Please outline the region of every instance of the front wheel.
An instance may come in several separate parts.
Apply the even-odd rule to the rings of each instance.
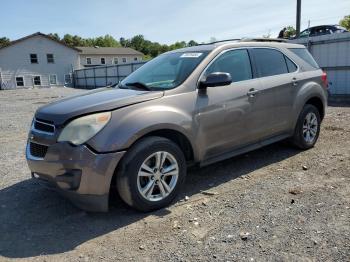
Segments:
[[[136,143],[124,157],[117,171],[117,187],[119,194],[123,200],[130,206],[141,211],[149,211],[159,209],[166,206],[171,203],[176,196],[185,179],[186,173],[186,162],[183,154],[180,148],[174,143],[166,138],[158,137],[147,137]]]
[[[291,139],[293,144],[301,149],[308,149],[314,146],[317,141],[320,131],[321,118],[318,110],[314,105],[306,104],[303,109],[299,116],[297,124],[294,133],[293,137]]]

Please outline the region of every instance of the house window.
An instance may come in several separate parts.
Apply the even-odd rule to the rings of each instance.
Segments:
[[[118,64],[118,58],[114,58],[113,61],[114,64]]]
[[[106,64],[105,58],[101,58],[101,64]]]
[[[138,58],[136,57],[134,57],[134,61],[138,61]]]
[[[38,59],[37,54],[30,54],[30,60],[32,64],[38,64]]]
[[[23,87],[24,85],[24,78],[22,77],[16,77],[16,86],[19,87]]]
[[[50,85],[57,85],[57,75],[51,74],[53,75],[49,75],[49,79]]]
[[[123,63],[126,63],[127,61],[127,59],[126,58],[122,58]]]
[[[41,77],[39,76],[33,76],[33,80],[34,86],[40,86],[41,84]]]
[[[91,58],[87,57],[86,59],[86,63],[87,65],[91,65],[92,63],[92,62]]]
[[[53,54],[47,54],[47,63],[54,63],[54,58]]]

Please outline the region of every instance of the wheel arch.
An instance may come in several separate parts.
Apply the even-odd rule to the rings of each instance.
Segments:
[[[195,149],[187,135],[180,131],[176,129],[167,127],[168,128],[158,128],[149,130],[141,135],[139,134],[138,138],[133,141],[132,142],[129,147],[130,149],[134,145],[139,141],[147,137],[156,136],[166,138],[178,145],[181,150],[184,154],[187,163],[194,164],[197,160],[197,155]],[[111,187],[116,184],[117,174],[121,164],[125,155],[124,155],[115,168],[110,184],[110,188],[109,192],[111,193]]]
[[[309,98],[308,98],[304,105],[309,104],[315,106],[319,112],[322,121],[325,115],[325,106],[321,98],[317,96],[313,96]]]
[[[166,138],[175,143],[181,149],[184,154],[185,158],[187,162],[198,162],[198,153],[189,136],[182,131],[177,128],[170,125],[160,126],[162,127],[154,126],[140,131],[130,139],[127,143],[127,148],[129,149],[139,141],[147,137],[156,136]]]

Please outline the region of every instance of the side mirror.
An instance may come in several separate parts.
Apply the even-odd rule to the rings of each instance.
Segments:
[[[228,85],[232,83],[232,79],[230,74],[229,73],[219,72],[215,72],[210,74],[205,78],[206,79],[200,81],[199,88],[200,89],[204,89],[208,87],[223,86]]]

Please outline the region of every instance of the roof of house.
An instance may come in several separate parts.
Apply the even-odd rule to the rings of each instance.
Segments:
[[[131,48],[125,47],[127,48],[121,47],[76,47],[81,50],[81,54],[88,55],[142,55],[144,54],[140,52]]]
[[[36,36],[41,36],[55,42],[64,46],[68,48],[70,48],[79,52],[81,52],[81,50],[74,47],[69,46],[66,44],[51,37],[47,35],[40,32],[39,32],[32,34],[16,40],[10,42],[10,44],[6,46],[2,47],[0,47],[0,49],[2,49],[6,48],[15,44],[23,41]]]

